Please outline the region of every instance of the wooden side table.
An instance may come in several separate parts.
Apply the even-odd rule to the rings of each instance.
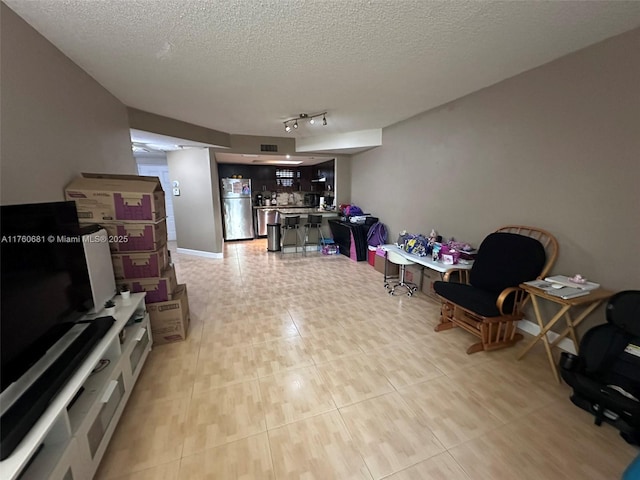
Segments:
[[[560,382],[560,377],[552,355],[551,348],[557,346],[561,340],[569,335],[573,341],[577,352],[579,347],[579,343],[575,328],[604,301],[612,296],[615,292],[600,288],[589,292],[589,294],[568,299],[564,299],[548,294],[543,290],[524,283],[519,286],[530,295],[537,322],[540,328],[539,334],[522,350],[517,358],[520,360],[539,340],[543,341],[552,371],[557,381]],[[552,318],[545,323],[542,316],[539,305],[540,298],[557,304],[560,308]],[[551,329],[563,316],[567,326],[551,344],[546,335]],[[580,313],[573,319],[570,312],[577,307],[581,309]]]

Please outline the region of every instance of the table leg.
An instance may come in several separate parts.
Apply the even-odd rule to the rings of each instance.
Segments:
[[[587,306],[580,314],[575,320],[571,321],[570,317],[568,317],[569,314],[567,312],[567,328],[564,329],[554,341],[551,345],[552,347],[556,346],[559,342],[569,334],[571,334],[574,342],[576,353],[579,353],[579,343],[575,329],[580,323],[602,303],[605,299],[601,299],[594,302]]]
[[[569,310],[570,306],[568,305],[563,306],[545,326],[543,322],[538,302],[535,295],[531,295],[531,299],[537,322],[540,328],[540,332],[521,352],[517,358],[519,360],[541,339],[542,339],[552,371],[557,381],[560,383],[560,378],[553,357],[550,344],[546,334],[557,321]]]

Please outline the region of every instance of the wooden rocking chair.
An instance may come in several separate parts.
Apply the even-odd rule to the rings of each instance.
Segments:
[[[443,281],[434,282],[434,290],[442,300],[440,323],[434,328],[437,332],[459,327],[480,338],[480,342],[471,345],[467,350],[468,354],[484,350],[492,350],[510,346],[522,339],[522,335],[518,333],[515,322],[523,318],[522,309],[530,297],[518,286],[523,282],[545,277],[555,262],[558,254],[558,243],[555,237],[547,231],[533,227],[511,225],[502,227],[485,238],[479,248],[474,264],[470,270],[452,269],[445,274]],[[457,282],[451,281],[457,277]]]

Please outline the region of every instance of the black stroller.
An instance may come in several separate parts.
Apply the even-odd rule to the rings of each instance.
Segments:
[[[606,308],[607,324],[596,326],[587,331],[580,343],[579,356],[562,352],[560,364],[562,378],[573,388],[571,402],[594,415],[596,425],[607,422],[619,430],[622,437],[629,443],[640,444],[640,291],[630,290],[617,293],[609,301]]]

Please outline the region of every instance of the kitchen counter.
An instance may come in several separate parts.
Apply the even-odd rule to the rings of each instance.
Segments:
[[[300,224],[303,225],[307,220],[307,214],[322,215],[322,222],[321,227],[323,238],[332,238],[331,229],[328,222],[338,217],[338,212],[335,210],[318,210],[318,208],[308,207],[293,207],[281,206],[277,208],[278,215],[280,220],[284,217],[296,216],[300,216]]]
[[[306,207],[291,207],[281,206],[276,209],[283,215],[293,215],[312,214],[316,214],[326,216],[337,216],[338,212],[335,210],[319,210],[318,208]]]

